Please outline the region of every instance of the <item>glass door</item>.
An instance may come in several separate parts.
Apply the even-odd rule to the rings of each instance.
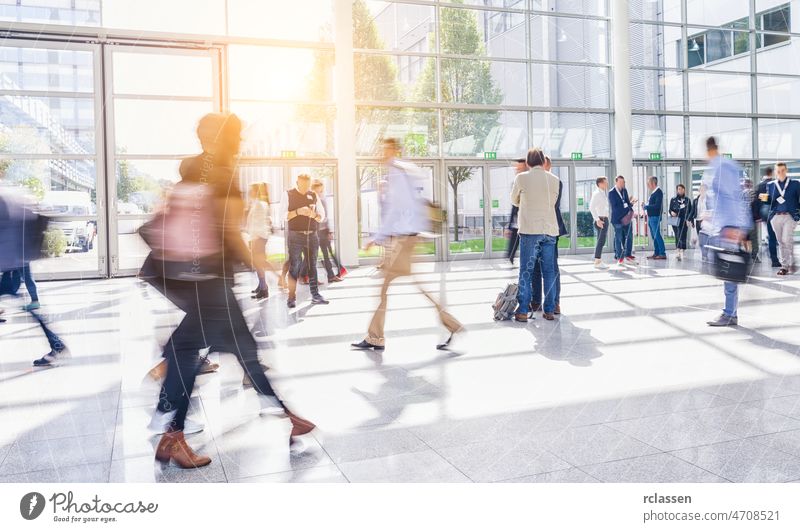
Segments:
[[[484,178],[487,168],[483,165],[447,165],[445,169],[448,202],[443,206],[447,212],[447,229],[446,233],[447,249],[447,256],[452,259],[456,257],[467,258],[481,258],[489,248],[487,242],[487,223],[488,211],[485,200]]]
[[[195,132],[198,121],[203,115],[220,109],[219,78],[219,54],[217,49],[192,49],[115,45],[105,47],[107,122],[107,169],[109,192],[109,228],[110,272],[112,276],[132,274],[138,270],[149,250],[137,233],[138,228],[161,205],[166,192],[180,179],[179,166],[182,158],[202,151]]]
[[[507,241],[505,232],[509,225],[511,210],[511,192],[516,175],[516,164],[494,165],[488,167],[488,197],[490,201],[484,202],[489,212],[489,225],[487,230],[489,250],[492,257],[503,257],[507,248]]]
[[[630,179],[626,179],[626,187],[631,199],[635,198],[639,200],[634,207],[634,217],[632,223],[634,251],[642,251],[653,250],[653,243],[648,226],[644,206],[647,202],[649,195],[647,184],[649,176],[654,175],[654,167],[651,165],[633,165],[633,175]],[[610,187],[614,186],[613,179],[610,184]],[[665,198],[668,192],[665,192]]]

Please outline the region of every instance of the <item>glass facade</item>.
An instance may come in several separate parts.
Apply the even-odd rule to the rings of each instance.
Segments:
[[[419,252],[439,258],[497,252],[507,219],[510,160],[522,156],[529,146],[542,146],[553,158],[566,190],[561,203],[579,234],[561,245],[581,250],[590,236],[581,226],[594,172],[612,175],[615,154],[613,68],[614,14],[609,0],[353,0],[352,47],[354,95],[336,93],[338,48],[333,0],[301,0],[282,5],[279,18],[270,3],[245,0],[178,0],[171,2],[108,0],[0,0],[0,28],[48,33],[48,40],[19,37],[0,48],[0,172],[3,184],[24,187],[31,196],[58,209],[85,212],[83,233],[94,232],[96,241],[70,241],[68,253],[53,257],[47,271],[90,274],[135,270],[142,255],[133,231],[159,203],[161,189],[178,179],[178,160],[199,150],[193,129],[199,116],[211,110],[232,110],[245,120],[243,155],[250,166],[242,181],[266,180],[278,191],[289,185],[294,168],[309,168],[335,192],[337,159],[343,156],[336,133],[343,111],[355,118],[354,152],[361,177],[358,184],[361,237],[378,222],[376,196],[381,180],[377,153],[381,138],[400,138],[406,154],[426,169],[425,194],[447,211],[449,227],[443,243],[428,243]],[[631,132],[634,166],[660,160],[690,184],[692,167],[702,167],[705,137],[718,136],[723,151],[742,162],[751,173],[779,160],[790,161],[790,175],[800,176],[800,0],[629,0]],[[74,193],[70,203],[56,198],[60,192]]]

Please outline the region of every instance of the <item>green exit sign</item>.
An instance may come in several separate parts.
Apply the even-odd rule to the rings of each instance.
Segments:
[[[584,204],[584,198],[577,198],[577,205],[579,206],[583,206]]]
[[[651,154],[650,152],[649,159],[652,161],[658,161],[662,160],[662,154],[659,152],[652,152]]]
[[[496,160],[497,158],[497,153],[495,152],[484,152],[484,159],[487,160]]]
[[[296,151],[281,151],[281,158],[296,158],[297,154],[296,155]]]
[[[732,153],[723,153],[723,157],[728,159],[732,159],[733,158]]]
[[[583,158],[583,153],[581,152],[572,152],[571,155],[571,160],[582,160]]]

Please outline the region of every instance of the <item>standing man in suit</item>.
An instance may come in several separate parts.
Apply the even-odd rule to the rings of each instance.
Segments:
[[[527,164],[530,169],[516,177],[511,193],[511,203],[519,207],[520,262],[518,306],[515,316],[516,321],[527,322],[530,309],[533,271],[537,261],[541,256],[544,285],[544,296],[543,317],[547,320],[555,320],[554,315],[556,296],[554,266],[555,262],[556,238],[560,235],[554,207],[558,199],[559,179],[545,169],[545,157],[540,148],[533,148],[528,153]]]
[[[513,205],[512,206],[509,219],[509,223],[504,234],[508,240],[507,245],[507,251],[506,255],[513,267],[519,244],[518,229],[518,207]],[[525,158],[515,159],[516,165],[515,169],[517,175],[524,172],[528,169]]]
[[[648,203],[645,207],[646,214],[648,215],[648,227],[654,243],[654,254],[646,258],[656,260],[664,260],[667,258],[664,240],[660,231],[663,208],[663,193],[658,185],[658,180],[656,176],[649,176],[647,182],[647,186],[650,193]]]
[[[768,185],[770,212],[770,223],[775,233],[779,244],[781,267],[776,274],[782,276],[787,275],[795,270],[793,255],[794,233],[797,223],[800,219],[800,183],[788,178],[786,163],[780,162],[775,165],[776,169],[777,179]]]
[[[633,207],[637,201],[636,197],[631,199],[625,186],[625,178],[621,175],[616,177],[615,182],[615,186],[609,194],[609,203],[611,215],[610,221],[614,229],[614,242],[615,258],[620,266],[626,262],[632,265],[638,265],[632,251],[632,238],[631,234],[632,228]]]

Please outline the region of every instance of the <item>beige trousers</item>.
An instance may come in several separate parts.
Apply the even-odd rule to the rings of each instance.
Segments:
[[[396,278],[411,275],[411,265],[415,246],[418,241],[418,236],[395,237],[390,247],[386,252],[386,256],[383,266],[384,278],[380,294],[380,303],[373,316],[369,326],[366,341],[374,345],[385,346],[384,329],[388,290],[390,285]],[[416,287],[436,308],[441,323],[451,334],[463,328],[462,324],[444,309],[417,281],[413,280]]]
[[[794,220],[791,215],[774,215],[771,220],[771,224],[779,244],[779,251],[781,264],[783,268],[790,269],[793,265],[794,230],[797,224]]]

